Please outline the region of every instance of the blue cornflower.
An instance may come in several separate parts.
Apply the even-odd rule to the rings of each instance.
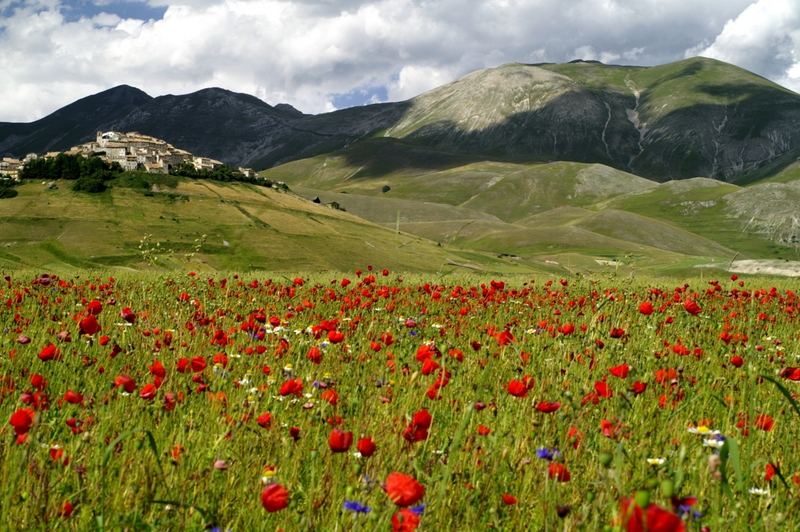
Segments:
[[[545,447],[537,449],[536,454],[538,458],[550,461],[554,460],[553,459],[561,457],[561,453],[557,448],[549,449]]]
[[[371,508],[365,505],[363,505],[356,501],[345,500],[343,505],[344,509],[357,513],[369,513],[371,510]]]
[[[422,515],[426,507],[427,506],[423,503],[416,506],[410,507],[410,511],[417,515]]]

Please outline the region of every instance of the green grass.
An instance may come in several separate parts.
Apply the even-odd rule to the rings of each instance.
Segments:
[[[380,263],[388,266],[435,272],[453,262],[463,262],[464,252],[458,249],[442,248],[435,243],[410,234],[397,234],[344,212],[311,203],[293,194],[245,184],[230,184],[182,179],[176,182],[160,182],[167,191],[144,194],[137,188],[118,187],[99,194],[81,194],[73,192],[60,183],[57,190],[48,190],[41,183],[27,183],[18,187],[19,196],[0,201],[0,248],[4,253],[2,260],[17,267],[64,266],[79,268],[114,266],[124,268],[191,268],[203,270],[244,270],[349,269],[356,264]],[[469,253],[479,269],[512,271],[520,269],[488,254]]]

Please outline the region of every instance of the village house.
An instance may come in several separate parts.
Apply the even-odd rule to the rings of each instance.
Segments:
[[[3,157],[0,161],[0,178],[4,179],[19,180],[19,171],[23,164],[20,160],[8,157]]]

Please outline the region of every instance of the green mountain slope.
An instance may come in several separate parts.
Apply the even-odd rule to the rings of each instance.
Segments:
[[[439,247],[434,243],[407,233],[397,234],[344,212],[314,204],[293,194],[250,185],[183,180],[174,187],[146,193],[119,187],[95,196],[67,190],[68,182],[59,182],[59,188],[51,191],[44,183],[28,183],[18,187],[19,196],[0,200],[0,267],[60,267],[91,268],[125,267],[150,268],[145,255],[155,256],[157,267],[239,270],[264,269],[290,271],[335,269],[347,271],[370,264],[405,270],[437,271],[457,269],[456,263],[480,269],[513,271],[522,269],[485,254]]]

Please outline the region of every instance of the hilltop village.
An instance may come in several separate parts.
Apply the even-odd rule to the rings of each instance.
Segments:
[[[97,156],[109,163],[117,163],[124,171],[145,171],[151,173],[168,173],[172,169],[189,163],[198,171],[212,171],[223,166],[223,162],[202,156],[196,156],[185,150],[177,148],[163,140],[136,132],[109,132],[98,132],[94,141],[75,146],[64,152],[49,152],[41,156],[47,158],[55,157],[62,153],[69,155]],[[19,172],[28,161],[41,157],[37,154],[31,153],[21,160],[5,157],[0,162],[0,177],[17,181],[19,177]],[[250,168],[239,167],[238,171],[247,177],[254,178],[257,172]]]

